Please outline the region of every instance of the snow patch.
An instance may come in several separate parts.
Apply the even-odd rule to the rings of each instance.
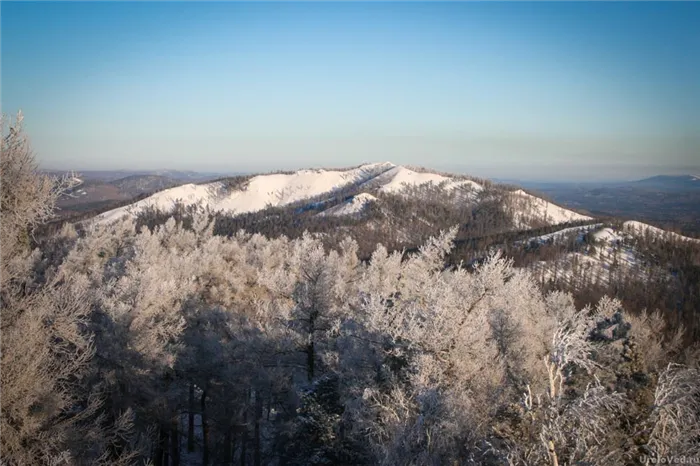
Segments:
[[[532,242],[544,243],[551,242],[555,242],[563,238],[564,236],[574,232],[578,233],[577,241],[582,241],[585,234],[603,225],[599,223],[599,224],[571,227],[562,229],[552,233],[530,238],[524,242],[525,244],[529,244]],[[517,243],[522,243],[522,241]]]
[[[444,188],[449,191],[459,188],[468,188],[477,193],[483,189],[482,185],[470,180],[456,180],[452,178],[433,173],[429,173],[417,172],[401,166],[396,166],[372,180],[368,185],[375,187],[379,187],[379,191],[385,193],[398,193],[408,186],[420,186],[426,184],[432,184],[436,186],[443,184]]]
[[[624,238],[617,232],[611,228],[607,227],[598,231],[593,234],[594,239],[603,243],[613,244],[616,242],[621,242]]]
[[[546,282],[550,280],[562,281],[575,288],[584,287],[591,284],[609,284],[630,273],[644,280],[649,279],[649,269],[640,264],[633,249],[622,245],[606,245],[592,248],[587,252],[570,252],[553,261],[540,261],[528,267],[536,279]]]
[[[377,201],[377,198],[367,193],[361,193],[344,202],[318,214],[320,216],[332,215],[333,216],[358,216],[366,208],[368,204]]]

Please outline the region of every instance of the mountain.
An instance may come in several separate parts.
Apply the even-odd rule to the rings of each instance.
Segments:
[[[191,183],[164,190],[131,204],[102,213],[97,218],[101,224],[127,216],[135,216],[146,208],[169,209],[178,202],[188,205],[195,204],[213,211],[234,215],[253,213],[272,207],[296,206],[301,211],[314,210],[327,216],[357,215],[367,203],[383,205],[382,197],[402,196],[437,202],[447,201],[472,205],[479,205],[494,200],[494,196],[498,197],[503,209],[513,219],[515,229],[526,229],[534,226],[551,225],[572,222],[591,221],[591,217],[558,206],[523,191],[503,192],[493,186],[486,187],[481,183],[462,175],[441,174],[418,167],[397,166],[389,162],[362,165],[348,169],[325,170],[320,169],[232,178],[209,183],[197,184]],[[344,206],[330,200],[341,196]]]

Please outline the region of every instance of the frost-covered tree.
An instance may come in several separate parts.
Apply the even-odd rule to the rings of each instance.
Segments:
[[[320,239],[309,234],[293,240],[241,232],[229,238],[214,235],[206,214],[186,223],[173,220],[139,232],[130,220],[88,228],[73,244],[55,273],[61,277],[79,277],[94,292],[96,347],[100,370],[99,380],[107,394],[104,411],[112,417],[132,405],[135,430],[150,441],[147,455],[158,465],[218,462],[249,464],[470,464],[572,464],[576,462],[622,461],[624,454],[634,450],[634,423],[650,435],[637,439],[658,449],[660,432],[679,442],[689,442],[667,428],[673,417],[651,408],[653,401],[633,401],[656,387],[652,373],[642,382],[638,371],[660,371],[670,352],[679,353],[677,342],[650,338],[657,318],[628,318],[615,300],[604,299],[596,307],[577,310],[571,295],[559,292],[544,295],[526,271],[513,268],[513,262],[496,253],[472,268],[444,266],[457,230],[453,229],[431,239],[414,254],[389,253],[380,245],[366,265],[357,260],[357,244],[349,239],[328,252]],[[683,419],[691,419],[692,405],[685,405]]]
[[[72,186],[73,180],[68,177],[59,178],[41,175],[37,173],[38,166],[35,160],[29,140],[23,128],[23,117],[20,111],[14,121],[4,115],[0,118],[0,124],[2,139],[0,163],[0,205],[2,209],[2,221],[0,225],[0,236],[2,247],[3,272],[0,281],[2,288],[9,286],[11,281],[22,278],[26,272],[26,257],[31,251],[31,236],[34,229],[52,216],[56,201],[63,191]]]
[[[69,184],[68,180],[48,178],[37,173],[37,167],[27,138],[23,131],[21,113],[13,123],[2,117],[2,157],[0,161],[0,236],[1,240],[0,259],[1,372],[0,456],[7,465],[42,464],[129,464],[134,458],[134,445],[129,445],[129,435],[132,428],[133,414],[128,408],[109,420],[102,416],[104,400],[101,384],[92,385],[90,381],[94,374],[94,339],[88,330],[94,296],[90,283],[81,276],[66,276],[56,273],[55,263],[66,252],[31,250],[31,236],[34,229],[51,216],[56,198]],[[70,229],[65,229],[53,246],[64,246],[72,241]]]

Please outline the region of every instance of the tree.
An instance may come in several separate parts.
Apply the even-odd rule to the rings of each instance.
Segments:
[[[2,141],[0,163],[0,207],[2,215],[0,226],[0,241],[2,245],[2,274],[0,278],[0,286],[3,290],[14,280],[18,279],[26,273],[27,256],[31,251],[31,235],[34,228],[51,218],[56,201],[60,195],[74,183],[70,177],[57,178],[37,174],[37,165],[28,139],[23,128],[23,117],[20,111],[14,121],[3,115],[0,121],[2,132]]]
[[[66,277],[44,267],[47,256],[38,250],[32,251],[30,238],[34,228],[50,218],[57,198],[70,183],[67,179],[56,179],[40,175],[27,138],[22,127],[21,112],[13,123],[2,117],[2,158],[0,162],[1,263],[0,300],[2,368],[0,379],[2,390],[0,425],[0,445],[3,462],[10,465],[38,464],[128,464],[135,456],[135,451],[119,445],[131,432],[132,412],[126,410],[110,422],[100,416],[103,403],[100,385],[90,386],[88,380],[93,372],[94,338],[87,330],[92,302],[89,283],[81,277]]]

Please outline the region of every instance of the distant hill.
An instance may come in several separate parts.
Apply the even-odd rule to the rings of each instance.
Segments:
[[[179,185],[183,180],[171,177],[159,175],[132,175],[114,181],[110,183],[115,186],[121,191],[128,195],[135,196],[140,194],[153,192]]]
[[[700,190],[700,176],[686,175],[676,176],[660,175],[636,181],[632,183],[633,185],[647,188],[672,191],[695,190]]]
[[[116,203],[128,203],[128,201],[187,183],[201,183],[221,178],[228,175],[223,173],[208,173],[189,171],[167,170],[100,170],[79,172],[58,170],[40,170],[41,173],[54,176],[75,176],[78,183],[61,197],[57,203],[59,217],[67,217],[77,214],[108,208]]]
[[[62,195],[57,204],[59,216],[69,216],[76,213],[89,211],[106,207],[116,202],[123,202],[181,185],[189,181],[161,175],[145,174],[134,174],[115,179],[111,179],[115,172],[99,172],[100,176],[108,178],[92,178],[96,173],[90,173],[87,177],[82,173],[76,178],[77,184]],[[63,173],[54,173],[60,175]]]
[[[234,175],[239,173],[179,171],[180,170],[170,170],[165,169],[161,170],[96,170],[78,171],[83,180],[88,180],[113,181],[134,176],[158,176],[178,180],[190,182],[199,182]],[[40,172],[53,175],[62,175],[69,172],[66,170],[40,170]]]

